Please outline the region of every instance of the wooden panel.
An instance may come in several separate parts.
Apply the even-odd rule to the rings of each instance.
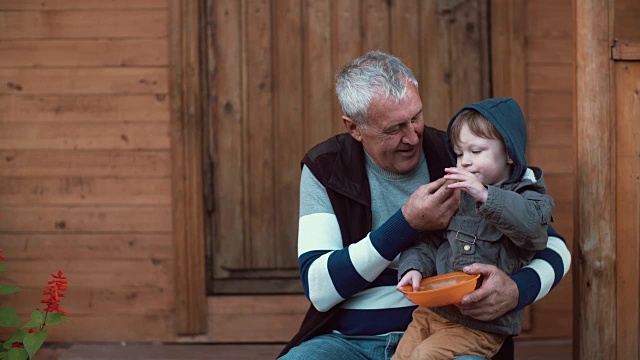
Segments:
[[[573,78],[572,65],[529,65],[527,68],[527,73],[528,89],[532,91],[549,90],[555,92],[559,91],[564,92],[569,92],[573,90],[574,81]]]
[[[81,232],[115,232],[119,233],[134,232],[171,232],[171,209],[165,206],[161,207],[151,206],[52,206],[42,207],[28,206],[12,207],[2,204],[0,208],[0,212],[3,216],[3,220],[0,224],[0,232],[10,233],[23,232],[62,232],[66,233]]]
[[[247,1],[247,24],[252,24],[246,28],[247,34],[247,71],[247,96],[249,100],[246,112],[248,138],[246,143],[247,149],[245,161],[249,199],[248,215],[249,225],[248,231],[251,241],[248,245],[248,263],[251,268],[271,267],[275,264],[276,249],[273,247],[275,234],[275,215],[274,210],[275,200],[274,137],[273,88],[272,29],[271,0]]]
[[[576,146],[576,235],[577,243],[574,247],[574,303],[576,314],[574,318],[574,333],[578,340],[573,357],[587,360],[592,359],[615,358],[617,341],[616,330],[616,261],[615,167],[615,142],[615,123],[612,99],[615,95],[610,57],[610,47],[612,42],[610,31],[610,10],[608,2],[593,0],[575,1],[576,37],[576,90]]]
[[[0,150],[42,150],[46,149],[59,150],[169,150],[170,145],[168,123],[140,123],[80,124],[76,123],[66,124],[56,124],[0,123]]]
[[[77,341],[90,342],[121,342],[125,339],[132,341],[158,342],[175,340],[175,318],[164,314],[130,314],[112,315],[95,313],[91,315],[84,315],[72,316],[72,321],[58,324],[49,332],[47,343],[60,342],[65,343]],[[1,328],[0,337],[4,337],[9,333],[8,328]],[[28,313],[19,314],[25,322],[29,317]]]
[[[389,26],[390,28],[390,52],[401,59],[403,63],[411,69],[417,79],[421,79],[420,55],[421,55],[420,49],[415,47],[420,45],[420,30],[419,12],[420,5],[417,0],[404,0],[402,1],[394,1],[390,2]]]
[[[210,95],[214,99],[211,120],[214,131],[214,150],[213,158],[216,165],[215,178],[215,190],[216,205],[215,210],[216,232],[214,240],[214,259],[221,266],[214,266],[215,272],[232,264],[236,266],[245,266],[247,260],[244,255],[249,236],[245,231],[246,218],[244,209],[247,201],[245,190],[244,167],[246,156],[243,150],[247,123],[245,121],[245,98],[243,94],[243,71],[245,59],[244,48],[246,41],[241,29],[244,5],[235,0],[209,2],[214,18],[209,21],[210,53],[209,66],[214,68],[209,70],[209,87]]]
[[[363,52],[367,52],[373,50],[379,50],[385,52],[390,52],[390,30],[389,7],[394,4],[386,0],[362,0],[362,18],[363,38],[362,40]],[[417,39],[413,39],[414,46]],[[414,31],[416,26],[418,24],[413,25]],[[396,5],[395,8],[402,7]],[[416,17],[420,12],[416,12]],[[420,34],[416,32],[415,34]]]
[[[527,153],[528,163],[541,167],[545,173],[553,174],[571,173],[574,169],[574,153],[572,147],[565,147],[555,146],[553,147],[541,147],[529,149]]]
[[[615,41],[612,50],[612,58],[615,60],[640,60],[640,40],[634,42],[624,41]]]
[[[570,38],[548,38],[530,37],[527,38],[526,51],[526,61],[530,64],[557,64],[561,63],[568,64],[572,64],[574,55],[573,46],[573,40]]]
[[[0,166],[0,176],[108,176],[147,177],[151,176],[158,177],[168,177],[170,173],[169,153],[160,151],[110,152],[100,151],[0,151],[0,162],[4,165]]]
[[[572,118],[573,114],[573,96],[572,91],[564,92],[536,91],[530,91],[527,93],[528,117],[530,119],[535,119],[547,121],[555,120],[562,122]]]
[[[103,205],[129,204],[146,205],[170,205],[170,178],[132,178],[110,177],[103,178],[99,177],[0,177],[0,203],[7,205],[78,205],[82,204]]]
[[[617,359],[634,358],[640,353],[640,318],[638,310],[640,306],[639,296],[640,292],[640,226],[638,221],[640,214],[640,131],[639,123],[640,115],[640,62],[618,62],[615,66],[616,88],[616,179],[616,235],[617,239],[616,264],[616,291]]]
[[[341,118],[333,116],[340,111],[335,99],[333,88],[333,74],[331,58],[331,42],[332,38],[331,19],[331,2],[327,0],[307,0],[304,4],[305,17],[304,36],[304,101],[304,119],[309,120],[304,123],[304,150],[308,149],[334,134],[334,129],[339,127],[334,123],[342,123]],[[380,36],[375,39],[385,38],[385,34]],[[337,110],[332,109],[337,106]]]
[[[456,7],[452,14],[453,20],[450,24],[451,58],[451,80],[452,90],[451,95],[452,115],[467,104],[481,100],[490,96],[489,59],[489,42],[487,38],[487,28],[488,10],[486,1],[470,1]]]
[[[613,0],[615,10],[613,12],[614,17],[613,22],[613,38],[626,41],[640,42],[640,26],[638,26],[638,20],[640,17],[640,3],[636,0]]]
[[[207,332],[207,323],[204,241],[205,222],[203,184],[203,122],[204,117],[203,106],[205,90],[202,74],[201,25],[205,8],[201,1],[175,0],[170,3],[170,28],[175,30],[170,33],[171,129],[172,224],[175,245],[176,313],[176,333],[184,335],[197,335]]]
[[[89,233],[49,233],[45,234],[25,233],[5,233],[3,237],[3,247],[6,258],[25,261],[46,261],[53,259],[65,262],[81,259],[110,260],[118,261],[127,260],[147,260],[151,259],[168,260],[173,259],[173,248],[172,237],[170,233],[147,234],[141,233],[127,233],[123,234],[111,233],[107,234]]]
[[[516,1],[495,1],[491,3],[491,65],[492,73],[491,80],[493,97],[513,97],[519,104],[524,114],[527,114],[528,105],[526,101],[525,56],[525,35],[524,27],[526,16],[526,6],[523,0]]]
[[[168,52],[166,39],[120,39],[116,40],[108,39],[101,40],[97,39],[90,40],[6,40],[0,41],[0,51],[3,55],[0,59],[0,67],[48,67],[63,66],[67,67],[94,66],[159,66],[168,64]]]
[[[331,2],[333,13],[331,26],[332,30],[332,65],[334,73],[338,73],[343,66],[357,57],[362,55],[361,22],[361,5],[359,1],[347,0],[334,0]],[[335,95],[332,100],[334,102],[332,119],[341,119],[342,111]],[[332,122],[334,133],[340,133],[345,132],[344,123],[340,120]]]
[[[211,331],[208,338],[219,342],[287,342],[297,331],[304,315],[308,308],[308,300],[302,295],[288,295],[286,296],[241,296],[209,297],[209,320]]]
[[[274,200],[275,226],[275,234],[269,242],[260,243],[260,252],[264,254],[266,249],[275,249],[274,260],[277,268],[298,268],[297,255],[297,236],[298,226],[295,220],[298,216],[300,174],[299,163],[306,150],[303,146],[304,125],[303,110],[303,96],[302,0],[279,0],[274,3],[273,11],[274,33],[274,114],[273,119],[275,128],[273,136],[277,139],[274,145],[274,168],[278,169],[275,173],[274,182],[276,183]],[[264,207],[262,211],[270,212]]]
[[[124,121],[137,122],[160,121],[165,122],[169,120],[169,102],[166,94],[144,95],[87,95],[79,94],[64,96],[51,95],[39,96],[14,96],[0,95],[0,123],[11,122],[53,122],[57,123],[72,122],[90,123],[95,122]]]
[[[536,0],[534,1],[527,1],[527,9],[528,17],[526,22],[527,30],[527,35],[532,36],[558,38],[570,38],[573,34],[573,22],[571,21],[572,7],[572,0]]]
[[[529,147],[558,146],[562,146],[571,147],[573,143],[573,125],[570,117],[561,121],[528,121],[527,124],[528,135],[529,139],[528,144]]]
[[[545,181],[547,188],[549,192],[554,198],[555,202],[562,200],[569,201],[569,202],[573,201],[574,195],[573,186],[574,188],[574,177],[570,172],[565,174],[549,174],[548,177],[545,173]]]
[[[3,0],[0,4],[0,10],[54,10],[67,9],[71,10],[84,9],[162,9],[167,8],[168,0],[137,0],[133,1],[129,0]]]
[[[68,39],[81,38],[111,38],[134,37],[167,37],[167,10],[127,10],[71,11],[26,11],[4,12],[0,24],[0,39],[49,39],[64,38]]]
[[[455,111],[451,103],[452,81],[452,65],[450,59],[450,49],[452,45],[448,35],[447,18],[439,15],[437,2],[433,1],[421,2],[421,14],[422,24],[421,28],[422,48],[427,56],[423,56],[421,65],[423,77],[420,81],[421,97],[423,104],[425,123],[431,126],[445,131],[449,120]]]
[[[70,291],[72,285],[78,287],[95,287],[100,288],[110,286],[126,288],[146,287],[152,284],[162,283],[171,284],[172,279],[171,270],[173,264],[171,260],[155,259],[148,259],[135,261],[115,259],[105,260],[94,259],[70,260],[63,261],[58,259],[37,261],[16,261],[7,259],[5,264],[11,271],[7,272],[7,283],[19,285],[26,288],[43,288],[50,277],[49,273],[61,268],[69,279]]]
[[[167,70],[163,68],[148,69],[142,68],[104,68],[88,69],[82,68],[80,69],[0,69],[0,83],[7,85],[0,88],[0,94],[100,94],[144,94],[167,93],[168,89],[167,78]]]
[[[94,314],[98,312],[105,314],[116,315],[124,314],[133,315],[143,315],[164,314],[170,317],[174,310],[174,296],[170,293],[174,289],[167,287],[121,287],[115,284],[111,286],[96,285],[94,286],[73,286],[61,302],[61,307],[72,314],[71,322],[78,316]],[[28,303],[34,308],[39,305],[39,299],[43,299],[42,292],[48,279],[42,278],[42,287],[24,288],[19,292],[3,298],[3,306],[9,306],[15,308],[20,308]],[[166,278],[155,281],[160,284],[170,282],[170,278]]]

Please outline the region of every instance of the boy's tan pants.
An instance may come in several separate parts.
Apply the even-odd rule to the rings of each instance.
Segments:
[[[489,359],[497,353],[506,338],[504,335],[481,331],[469,328],[441,317],[425,307],[418,307],[413,313],[413,320],[404,334],[397,348],[392,360],[399,360],[450,359],[462,355],[476,355]]]

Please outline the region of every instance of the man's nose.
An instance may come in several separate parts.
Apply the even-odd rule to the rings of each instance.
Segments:
[[[406,132],[406,133],[403,137],[403,143],[408,144],[413,146],[418,144],[419,140],[419,137],[417,132],[413,126],[408,126]]]

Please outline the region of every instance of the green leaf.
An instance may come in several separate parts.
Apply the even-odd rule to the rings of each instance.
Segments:
[[[0,263],[0,271],[8,271],[8,270],[4,265]]]
[[[16,327],[21,325],[18,316],[12,308],[8,307],[0,307],[0,326],[11,327]]]
[[[68,317],[60,313],[50,313],[47,318],[46,324],[47,326],[56,324],[64,321],[68,321]]]
[[[31,359],[40,348],[46,340],[48,334],[47,331],[41,331],[37,334],[31,333],[26,335],[23,342],[26,350]]]
[[[13,286],[7,285],[0,285],[0,295],[5,295],[20,291],[21,289],[21,288]]]
[[[4,348],[9,349],[11,348],[13,343],[16,342],[23,342],[24,337],[28,334],[27,330],[18,330],[12,334],[11,337],[4,342],[3,345]]]
[[[8,351],[7,356],[7,360],[26,360],[28,359],[28,355],[25,349],[23,348],[12,348]]]
[[[43,323],[44,319],[44,312],[38,309],[35,309],[31,314],[31,320],[26,323],[22,328],[31,328],[39,326]]]

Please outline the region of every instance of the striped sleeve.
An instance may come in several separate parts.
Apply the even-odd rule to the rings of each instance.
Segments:
[[[298,256],[301,278],[305,293],[316,309],[326,311],[370,285],[389,265],[401,251],[412,243],[416,233],[410,226],[399,211],[379,228],[371,232],[363,239],[345,248],[343,247],[340,229],[325,188],[305,166],[302,171],[300,189],[300,212],[298,238]]]
[[[571,263],[571,256],[566,241],[549,226],[547,248],[537,252],[532,261],[525,267],[513,275],[512,278],[518,287],[519,291],[519,299],[518,304],[515,310],[519,310],[530,304],[534,303],[548,294],[560,281],[568,271]]]

